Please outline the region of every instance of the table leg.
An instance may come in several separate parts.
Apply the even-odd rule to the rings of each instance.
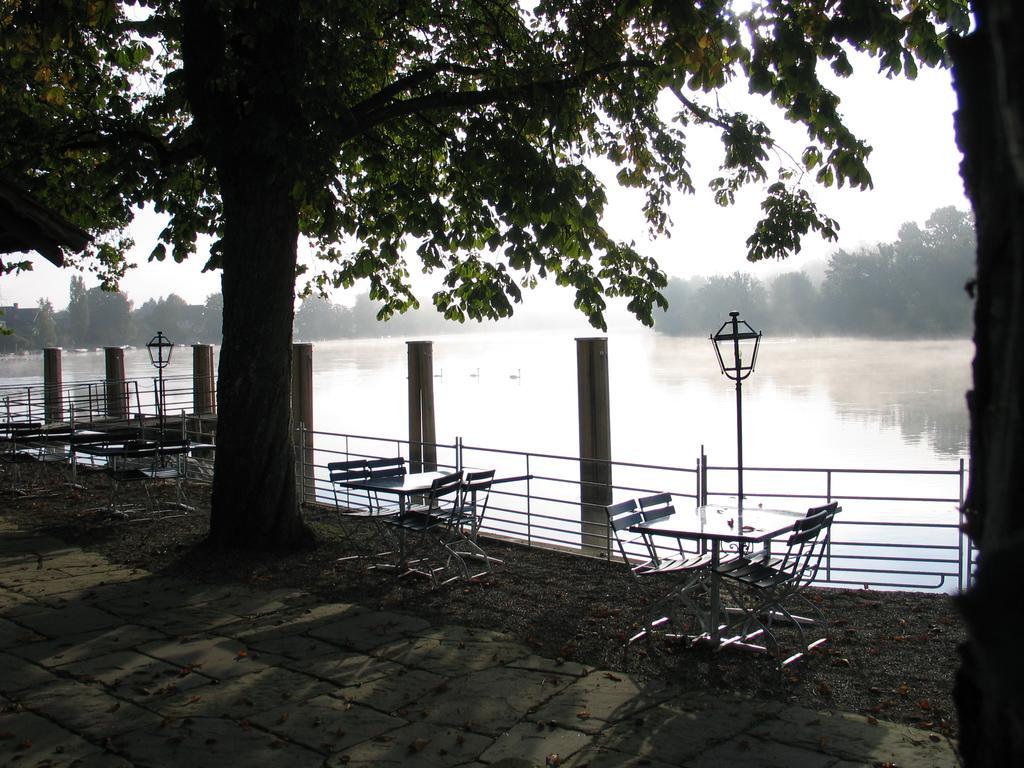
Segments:
[[[720,543],[717,539],[712,542],[711,561],[710,611],[711,633],[711,641],[713,646],[718,646],[721,641],[720,628],[720,611],[721,607],[720,596],[720,575],[718,571],[720,560]]]

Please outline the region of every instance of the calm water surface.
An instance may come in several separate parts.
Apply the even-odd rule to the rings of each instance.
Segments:
[[[743,386],[744,456],[747,466],[793,466],[949,468],[967,453],[968,422],[965,402],[973,345],[968,341],[888,341],[845,339],[764,339],[756,370]],[[576,342],[571,333],[469,334],[433,338],[437,434],[440,443],[462,437],[467,444],[572,456],[577,453]],[[615,460],[690,466],[703,445],[713,464],[735,462],[735,387],[719,372],[711,344],[707,339],[673,338],[638,331],[608,336],[613,453]],[[314,345],[314,427],[319,431],[407,438],[406,345],[403,339],[323,341]],[[103,352],[63,353],[64,382],[103,377]],[[0,384],[30,384],[41,380],[41,355],[0,360]],[[127,378],[150,379],[155,375],[144,348],[125,352]],[[191,350],[179,346],[165,375],[191,376]]]

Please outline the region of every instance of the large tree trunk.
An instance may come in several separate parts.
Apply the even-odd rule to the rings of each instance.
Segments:
[[[294,286],[298,229],[297,214],[289,189],[267,177],[265,169],[246,164],[235,179],[222,173],[226,225],[222,282],[224,304],[222,349],[219,362],[217,451],[214,470],[210,538],[215,545],[258,548],[290,548],[311,540],[301,518],[296,497],[290,389]]]
[[[305,58],[297,48],[296,11],[289,3],[259,3],[249,0],[227,3],[211,0],[183,1],[183,59],[186,88],[208,158],[216,170],[223,206],[222,266],[223,338],[218,377],[218,421],[211,515],[210,541],[217,546],[290,549],[313,540],[303,523],[297,502],[291,424],[290,367],[299,212],[291,192],[298,177],[307,131],[294,97],[303,78]]]
[[[1019,639],[1024,635],[1024,512],[1024,335],[1024,91],[1022,85],[1024,6],[1019,0],[977,0],[977,30],[951,47],[958,100],[957,138],[964,157],[962,171],[975,213],[978,238],[977,300],[975,318],[974,388],[970,397],[972,472],[966,510],[968,531],[980,552],[975,584],[960,602],[970,640],[961,648],[963,659],[955,690],[963,755],[968,766],[1024,766],[1024,670]]]

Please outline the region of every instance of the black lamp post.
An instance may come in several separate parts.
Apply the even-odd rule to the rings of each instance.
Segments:
[[[169,365],[174,345],[162,332],[158,331],[157,335],[152,338],[146,345],[152,363],[158,370],[159,379],[157,397],[157,403],[161,441],[164,434],[164,402],[165,394],[164,387],[163,370]]]
[[[742,402],[741,391],[742,382],[753,372],[762,333],[756,331],[745,321],[739,319],[739,312],[731,311],[729,319],[711,337],[722,373],[736,383],[738,494],[739,524],[742,530],[743,492]]]

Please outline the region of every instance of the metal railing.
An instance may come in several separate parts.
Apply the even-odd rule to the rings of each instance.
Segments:
[[[962,458],[954,468],[937,470],[880,468],[744,467],[744,506],[779,506],[794,510],[836,500],[844,507],[833,526],[832,539],[817,581],[835,585],[958,591],[970,586],[976,554],[960,527],[968,471]],[[495,468],[498,477],[512,480],[494,487],[484,533],[540,547],[549,547],[602,558],[614,557],[601,507],[581,504],[580,458],[469,445],[457,438],[454,443],[436,445],[439,469]],[[158,378],[121,381],[94,380],[71,383],[54,393],[41,384],[0,386],[0,417],[9,423],[47,420],[56,401],[64,422],[93,423],[121,419],[143,423],[156,419],[159,412],[197,440],[212,443],[212,420],[192,415],[192,379],[187,377],[165,377],[162,398]],[[703,453],[688,467],[610,461],[614,485],[606,489],[610,502],[665,491],[696,504],[725,499],[735,504],[736,468],[710,463]],[[342,458],[411,455],[409,440],[324,432],[308,433],[300,427],[297,437],[300,493],[305,503],[334,506],[334,494],[327,480],[326,463]]]
[[[151,379],[109,380],[105,379],[78,381],[57,388],[38,383],[25,385],[0,385],[0,418],[7,423],[69,421],[72,413],[79,423],[94,423],[106,420],[156,417],[161,411],[169,415],[191,410],[193,402],[192,380],[189,376],[163,377],[164,387],[161,394],[158,376]],[[59,418],[52,418],[54,413],[60,414]]]
[[[975,554],[959,525],[968,471],[963,460],[948,470],[784,467],[744,467],[744,504],[747,509],[760,506],[797,510],[838,500],[844,509],[833,524],[831,541],[817,580],[819,584],[896,589],[959,591],[970,585]],[[615,557],[606,524],[586,521],[599,518],[581,505],[580,458],[469,445],[457,438],[453,444],[437,444],[439,469],[495,468],[497,476],[511,481],[494,485],[483,529],[484,534],[533,546],[553,548],[604,559]],[[735,504],[735,467],[712,465],[700,454],[691,468],[612,461],[612,501],[666,491],[695,504],[715,500]],[[327,432],[308,433],[300,427],[299,446],[312,435],[313,453],[301,453],[299,476],[305,504],[332,508],[335,498],[325,470],[327,462],[352,458],[410,454],[408,440]]]

